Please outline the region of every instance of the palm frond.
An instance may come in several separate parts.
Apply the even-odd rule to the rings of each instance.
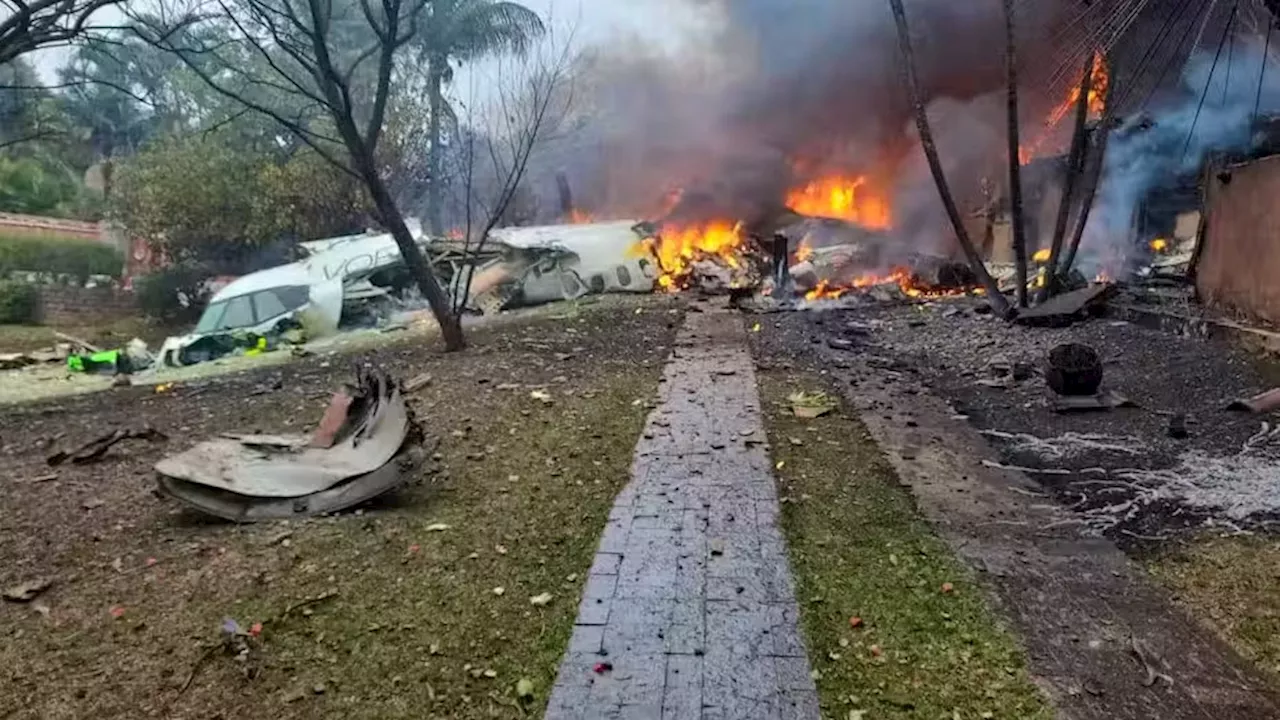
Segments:
[[[534,41],[546,32],[546,26],[538,14],[524,5],[506,0],[435,0],[431,5],[430,15],[421,39],[421,50],[429,57],[466,61],[487,55],[506,52],[522,55],[529,51]]]

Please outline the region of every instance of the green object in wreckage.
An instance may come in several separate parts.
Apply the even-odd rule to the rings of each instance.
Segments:
[[[115,372],[118,368],[121,353],[118,349],[87,354],[73,354],[68,356],[67,363],[68,369],[72,372],[95,372],[104,371]]]

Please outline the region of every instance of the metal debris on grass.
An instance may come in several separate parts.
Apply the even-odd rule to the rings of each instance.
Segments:
[[[342,510],[387,492],[405,483],[424,457],[421,435],[404,401],[397,383],[381,371],[361,370],[357,385],[336,394],[316,438],[242,435],[208,440],[182,453],[165,458],[156,465],[161,492],[201,512],[237,522],[247,522],[312,516]]]

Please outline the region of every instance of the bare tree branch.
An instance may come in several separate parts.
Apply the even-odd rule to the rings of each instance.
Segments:
[[[91,30],[90,20],[100,9],[117,4],[122,0],[37,0],[31,3],[20,0],[0,0],[0,7],[8,11],[5,18],[0,21],[0,66],[28,52],[70,41],[82,37]]]

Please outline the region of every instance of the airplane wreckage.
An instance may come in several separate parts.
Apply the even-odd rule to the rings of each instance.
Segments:
[[[314,516],[339,511],[393,490],[408,480],[425,459],[423,435],[405,402],[399,384],[382,371],[360,371],[356,384],[337,391],[313,435],[273,435],[227,434],[200,443],[181,453],[167,457],[156,464],[160,492],[192,509],[234,522],[253,522]]]
[[[372,326],[416,305],[417,289],[390,234],[366,234],[301,243],[304,259],[240,277],[214,294],[191,334],[167,338],[158,354],[161,365],[184,366],[239,352],[253,353],[332,334],[343,328]],[[645,226],[632,220],[603,223],[494,229],[482,243],[449,238],[428,239],[415,230],[421,249],[431,266],[455,297],[466,291],[469,312],[488,314],[514,308],[603,293],[651,293],[658,277],[653,259],[637,249],[645,235]]]
[[[718,240],[714,229],[627,220],[578,224],[496,228],[481,242],[459,238],[428,238],[413,227],[428,264],[453,297],[467,297],[466,312],[488,315],[510,309],[607,293],[646,293],[695,287],[708,293],[764,292],[782,283],[802,297],[824,296],[824,288],[849,285],[862,268],[884,266],[891,251],[890,235],[842,220],[786,212],[751,232],[728,224]],[[398,318],[425,306],[390,234],[366,234],[300,243],[304,259],[238,278],[214,294],[192,333],[167,339],[157,355],[161,366],[184,366],[235,353],[253,354],[301,343],[351,328],[396,326]],[[919,270],[919,257],[909,263]]]

